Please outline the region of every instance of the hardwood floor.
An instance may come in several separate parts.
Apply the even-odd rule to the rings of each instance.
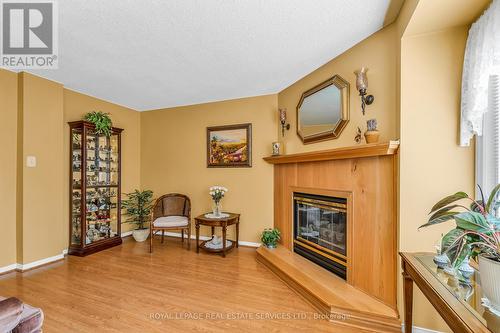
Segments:
[[[125,239],[123,245],[82,258],[71,256],[62,261],[23,273],[10,273],[0,277],[0,296],[15,296],[30,304],[42,308],[45,314],[44,332],[222,332],[359,332],[336,327],[326,320],[318,318],[313,307],[290,289],[276,276],[263,265],[256,261],[255,249],[242,247],[233,250],[225,257],[205,253],[195,254],[194,240],[190,251],[182,247],[179,238],[166,238],[166,244],[160,244],[157,238],[152,256],[148,252],[149,242],[137,243],[132,239]]]

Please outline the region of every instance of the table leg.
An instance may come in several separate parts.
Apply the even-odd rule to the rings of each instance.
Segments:
[[[195,225],[196,231],[196,252],[199,253],[199,232],[200,226],[197,222]]]
[[[226,255],[226,237],[227,225],[225,222],[222,227],[223,241],[222,239],[223,245],[223,252],[222,252],[224,259]]]
[[[413,281],[409,275],[405,272],[403,272],[404,288],[404,321],[405,333],[412,333],[412,320],[413,300]]]
[[[236,246],[238,249],[239,245],[239,219],[236,224]]]

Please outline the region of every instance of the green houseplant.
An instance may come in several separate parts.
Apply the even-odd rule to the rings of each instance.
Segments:
[[[148,237],[149,233],[149,228],[145,225],[149,220],[152,207],[153,192],[149,190],[140,191],[136,189],[134,192],[126,193],[127,199],[122,201],[122,208],[125,209],[125,213],[128,217],[124,223],[131,223],[137,225],[133,232],[133,236],[136,241],[141,242],[145,241]]]
[[[84,117],[84,120],[88,121],[94,124],[95,126],[95,130],[97,134],[104,135],[109,137],[111,134],[112,126],[112,122],[108,112],[106,113],[99,111],[88,112]]]
[[[442,199],[432,207],[428,222],[420,227],[421,228],[439,224],[451,220],[455,221],[456,227],[443,236],[441,243],[441,253],[446,254],[450,260],[452,267],[457,268],[470,257],[478,260],[483,290],[490,302],[491,306],[500,311],[500,286],[497,282],[500,278],[500,220],[495,215],[500,203],[497,197],[500,190],[500,183],[491,192],[487,202],[480,187],[481,199],[476,201],[463,192],[458,192]],[[463,202],[469,202],[468,206]]]
[[[280,231],[277,229],[266,228],[262,233],[261,238],[262,243],[267,247],[270,248],[275,248],[277,244],[277,243],[280,239]]]

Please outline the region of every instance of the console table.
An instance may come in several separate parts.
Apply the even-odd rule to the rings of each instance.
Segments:
[[[200,215],[195,218],[196,238],[196,250],[198,254],[200,247],[206,251],[216,253],[222,253],[222,256],[225,257],[227,251],[231,250],[234,246],[238,247],[239,235],[239,226],[240,214],[230,213],[225,212],[230,216],[219,218],[209,218],[205,216],[205,214]],[[201,225],[210,226],[211,228],[211,234],[213,239],[215,232],[215,227],[222,227],[222,243],[223,247],[220,249],[211,249],[206,247],[205,245],[207,241],[203,241],[200,245],[199,240],[199,230]],[[231,240],[231,245],[228,247],[226,247],[226,237],[227,227],[231,225],[235,225],[236,229],[236,240]]]
[[[500,318],[494,314],[488,309],[482,306],[481,301],[482,295],[479,281],[479,272],[476,271],[469,281],[461,281],[451,277],[433,263],[434,253],[400,253],[404,280],[404,306],[405,332],[410,333],[412,329],[413,289],[413,283],[415,283],[449,326],[456,333],[500,333]]]

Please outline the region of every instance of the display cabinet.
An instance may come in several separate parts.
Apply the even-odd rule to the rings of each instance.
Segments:
[[[69,122],[70,130],[70,224],[69,233],[70,241],[69,254],[83,256],[123,243],[121,237],[121,135],[122,129],[113,128],[109,137],[105,135],[97,134],[92,123],[84,121]]]

